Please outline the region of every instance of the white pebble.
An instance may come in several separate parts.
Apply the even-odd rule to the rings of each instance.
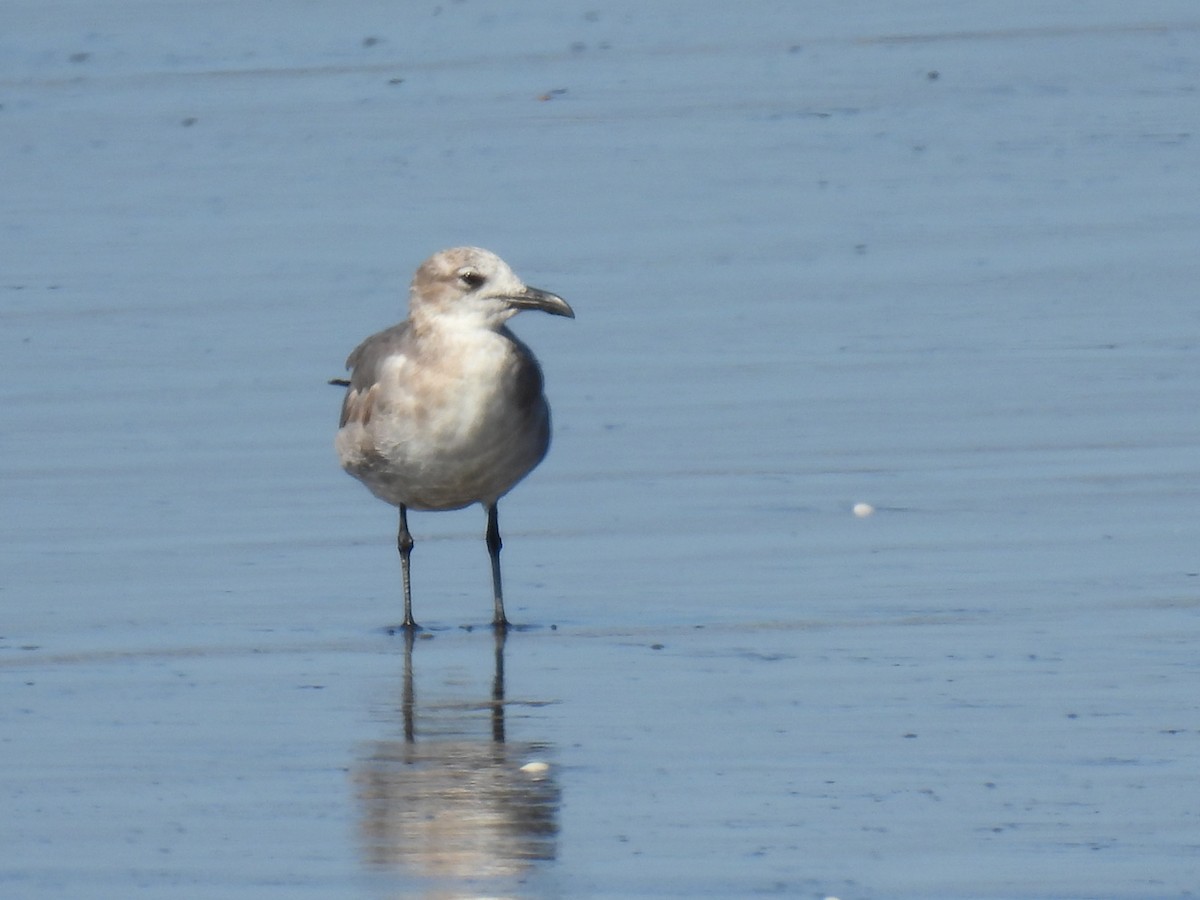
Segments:
[[[852,511],[855,516],[861,518],[865,518],[871,516],[875,511],[875,507],[868,503],[862,502],[858,502],[852,507]]]

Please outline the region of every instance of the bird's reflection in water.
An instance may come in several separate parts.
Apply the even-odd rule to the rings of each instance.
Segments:
[[[371,868],[401,871],[425,878],[454,880],[521,876],[539,863],[556,857],[560,793],[546,744],[507,741],[505,730],[504,633],[496,633],[495,670],[490,698],[468,698],[421,706],[413,673],[413,638],[410,631],[406,636],[402,703],[404,738],[371,742],[354,770],[362,816],[361,833],[364,855]]]

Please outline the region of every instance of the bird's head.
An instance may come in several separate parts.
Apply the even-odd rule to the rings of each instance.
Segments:
[[[574,319],[572,308],[559,296],[524,284],[501,258],[489,251],[474,247],[457,247],[437,252],[417,268],[410,290],[410,319],[419,327],[434,320],[495,329],[521,310],[534,309]]]

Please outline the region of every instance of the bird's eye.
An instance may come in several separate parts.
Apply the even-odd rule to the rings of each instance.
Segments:
[[[484,283],[485,277],[479,272],[472,268],[466,268],[458,272],[459,280],[469,288],[473,289],[477,288]]]

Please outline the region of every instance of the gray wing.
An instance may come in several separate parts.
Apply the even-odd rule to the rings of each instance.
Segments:
[[[502,328],[500,333],[512,343],[518,363],[515,369],[516,400],[521,410],[528,413],[539,404],[544,404],[543,394],[544,384],[543,374],[539,364],[531,349],[507,328]]]
[[[380,370],[385,359],[398,352],[402,352],[409,341],[409,325],[407,321],[370,336],[351,352],[346,362],[346,367],[350,372],[347,391],[343,401],[339,428],[352,421],[365,425],[369,422],[379,379]]]

